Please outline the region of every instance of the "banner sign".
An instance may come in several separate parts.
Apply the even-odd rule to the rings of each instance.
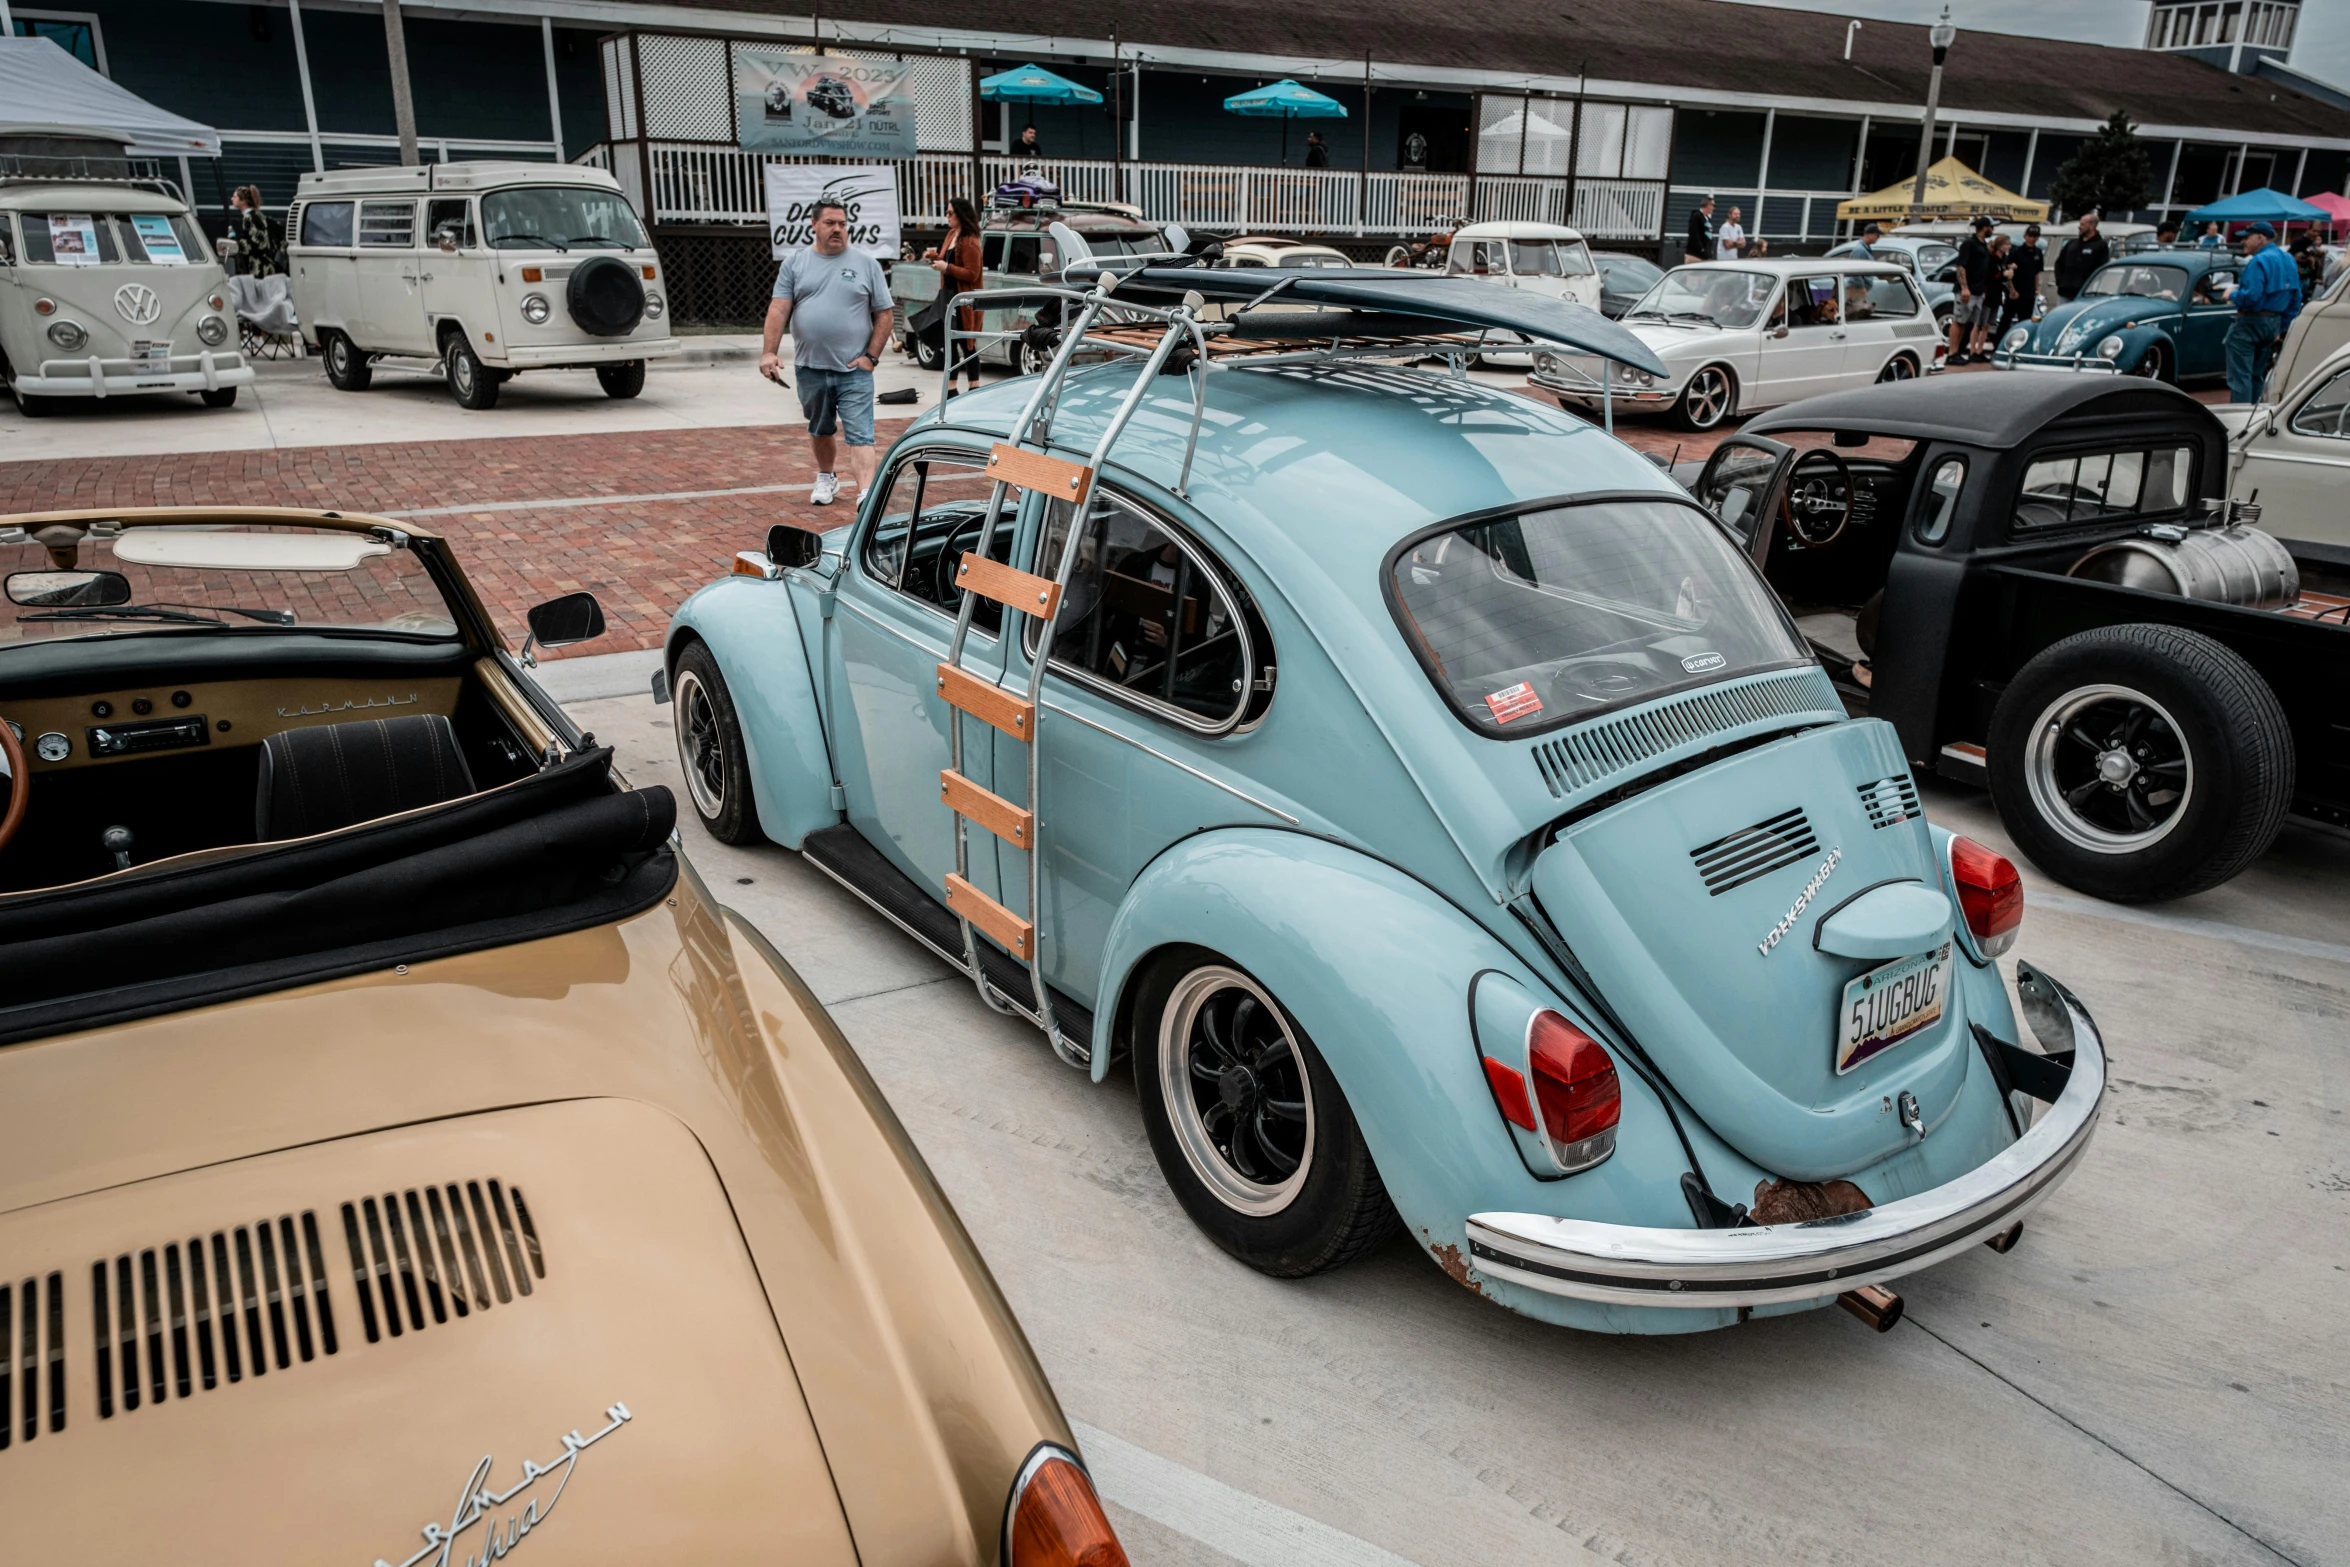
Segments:
[[[745,151],[911,159],[918,151],[913,91],[908,62],[809,55],[737,45],[733,48],[738,143]]]
[[[94,215],[87,213],[50,213],[48,217],[50,243],[55,262],[61,265],[99,265],[103,259],[99,248]]]
[[[839,201],[847,208],[850,245],[886,262],[898,260],[900,249],[900,210],[895,168],[884,166],[770,164],[765,166],[765,191],[773,257],[780,261],[787,252],[812,245],[814,215],[820,201]]]
[[[132,226],[151,263],[165,265],[187,265],[190,261],[167,215],[140,213],[131,215]]]

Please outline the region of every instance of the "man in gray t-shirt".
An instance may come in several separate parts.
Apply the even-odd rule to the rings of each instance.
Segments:
[[[837,202],[820,203],[813,220],[814,244],[781,260],[766,321],[760,374],[781,384],[779,344],[788,324],[795,343],[795,376],[818,473],[811,499],[815,505],[831,505],[842,490],[836,468],[836,436],[846,436],[850,474],[860,495],[872,481],[875,467],[873,370],[892,330],[894,305],[885,273],[871,256],[848,246],[847,210]]]

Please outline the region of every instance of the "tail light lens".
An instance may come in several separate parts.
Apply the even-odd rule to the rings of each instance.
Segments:
[[[1022,1469],[1007,1503],[1003,1560],[1007,1567],[1129,1567],[1129,1560],[1110,1525],[1083,1469],[1065,1451],[1041,1446]]]
[[[1949,848],[1949,878],[1974,943],[1985,958],[1998,958],[2012,947],[2020,929],[2024,907],[2024,892],[2019,873],[2010,861],[1989,848],[1962,836],[1953,836]]]
[[[1621,1089],[1615,1066],[1603,1046],[1554,1011],[1537,1011],[1528,1027],[1528,1055],[1541,1130],[1561,1171],[1571,1173],[1594,1166],[1612,1154],[1621,1110]]]

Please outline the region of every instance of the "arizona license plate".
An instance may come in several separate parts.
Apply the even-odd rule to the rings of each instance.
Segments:
[[[1844,987],[1835,1069],[1839,1075],[1934,1024],[1943,1016],[1954,965],[1951,943],[1945,942],[1935,951],[1893,961],[1855,978]]]

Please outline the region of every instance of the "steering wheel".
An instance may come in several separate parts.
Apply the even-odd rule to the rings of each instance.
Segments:
[[[944,542],[933,563],[934,585],[934,602],[951,610],[956,607],[963,589],[958,579],[964,554],[976,551],[985,528],[983,515],[956,526]],[[1008,518],[999,518],[997,538],[1009,542],[1011,530]]]
[[[9,797],[4,815],[0,815],[0,849],[4,849],[20,828],[29,803],[29,772],[24,749],[13,725],[0,718],[0,753],[4,753],[9,771]]]
[[[1780,503],[1781,522],[1794,537],[1808,547],[1819,548],[1836,541],[1848,523],[1852,512],[1853,478],[1846,460],[1832,451],[1816,449],[1805,453],[1795,464]]]

